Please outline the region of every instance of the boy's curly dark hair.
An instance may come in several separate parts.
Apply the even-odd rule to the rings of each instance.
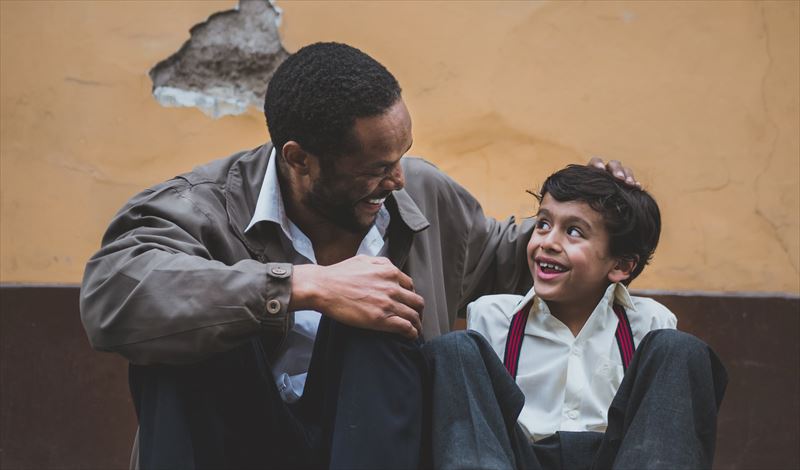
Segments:
[[[642,272],[644,268],[651,260],[659,240],[661,227],[660,211],[654,198],[644,190],[627,185],[604,170],[585,165],[570,165],[547,178],[538,194],[533,195],[540,201],[548,193],[558,202],[579,201],[587,203],[591,208],[601,214],[609,235],[611,256],[636,263],[631,275],[624,283],[628,284]]]
[[[298,142],[304,149],[324,160],[336,157],[357,149],[351,131],[357,118],[377,116],[383,113],[400,99],[401,89],[396,79],[384,66],[358,49],[341,43],[328,42],[311,44],[302,48],[287,58],[277,69],[268,86],[264,104],[264,111],[272,142],[278,151],[290,140]]]

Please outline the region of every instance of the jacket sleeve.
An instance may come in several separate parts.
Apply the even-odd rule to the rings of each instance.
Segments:
[[[462,281],[462,293],[459,314],[463,316],[466,305],[482,295],[495,294],[523,294],[531,288],[532,282],[527,262],[526,247],[535,224],[534,218],[527,219],[521,224],[516,223],[514,217],[501,221],[486,216],[478,202],[462,188],[463,194],[461,200],[468,222],[466,234]]]
[[[216,352],[227,350],[260,333],[276,333],[281,336],[288,328],[291,317],[287,310],[291,288],[291,265],[264,263],[248,259],[230,265],[214,260],[209,247],[222,246],[219,223],[227,227],[226,210],[204,210],[191,196],[191,186],[184,180],[177,179],[137,195],[117,214],[103,238],[102,247],[89,261],[85,270],[80,299],[81,318],[92,346],[99,350],[117,352],[136,364],[180,364],[198,361]]]

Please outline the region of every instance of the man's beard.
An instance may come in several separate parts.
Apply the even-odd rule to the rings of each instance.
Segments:
[[[369,229],[373,222],[374,218],[366,225],[360,221],[356,215],[356,205],[362,200],[349,201],[346,196],[339,196],[330,193],[329,188],[332,186],[328,178],[323,177],[314,182],[310,192],[306,195],[304,203],[315,212],[322,217],[339,227],[352,233],[360,234],[364,233]]]

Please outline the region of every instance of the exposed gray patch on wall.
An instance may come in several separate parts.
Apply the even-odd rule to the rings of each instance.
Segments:
[[[240,0],[238,8],[213,14],[204,22],[194,26],[190,31],[190,39],[184,43],[180,50],[151,69],[149,73],[153,83],[153,95],[163,106],[197,107],[213,118],[245,112],[248,106],[262,107],[267,85],[276,68],[288,55],[280,41],[278,30],[281,18],[281,10],[268,0]]]

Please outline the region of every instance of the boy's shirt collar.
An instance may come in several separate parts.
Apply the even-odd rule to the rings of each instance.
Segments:
[[[601,307],[609,311],[613,311],[613,306],[616,302],[628,311],[636,311],[633,301],[627,288],[622,283],[613,283],[608,286],[603,296],[595,308],[590,316]],[[533,299],[533,304],[531,308],[532,313],[537,314],[544,314],[551,315],[545,301],[536,295],[533,286],[528,292],[517,304],[512,310],[505,312],[510,318],[531,301]]]

